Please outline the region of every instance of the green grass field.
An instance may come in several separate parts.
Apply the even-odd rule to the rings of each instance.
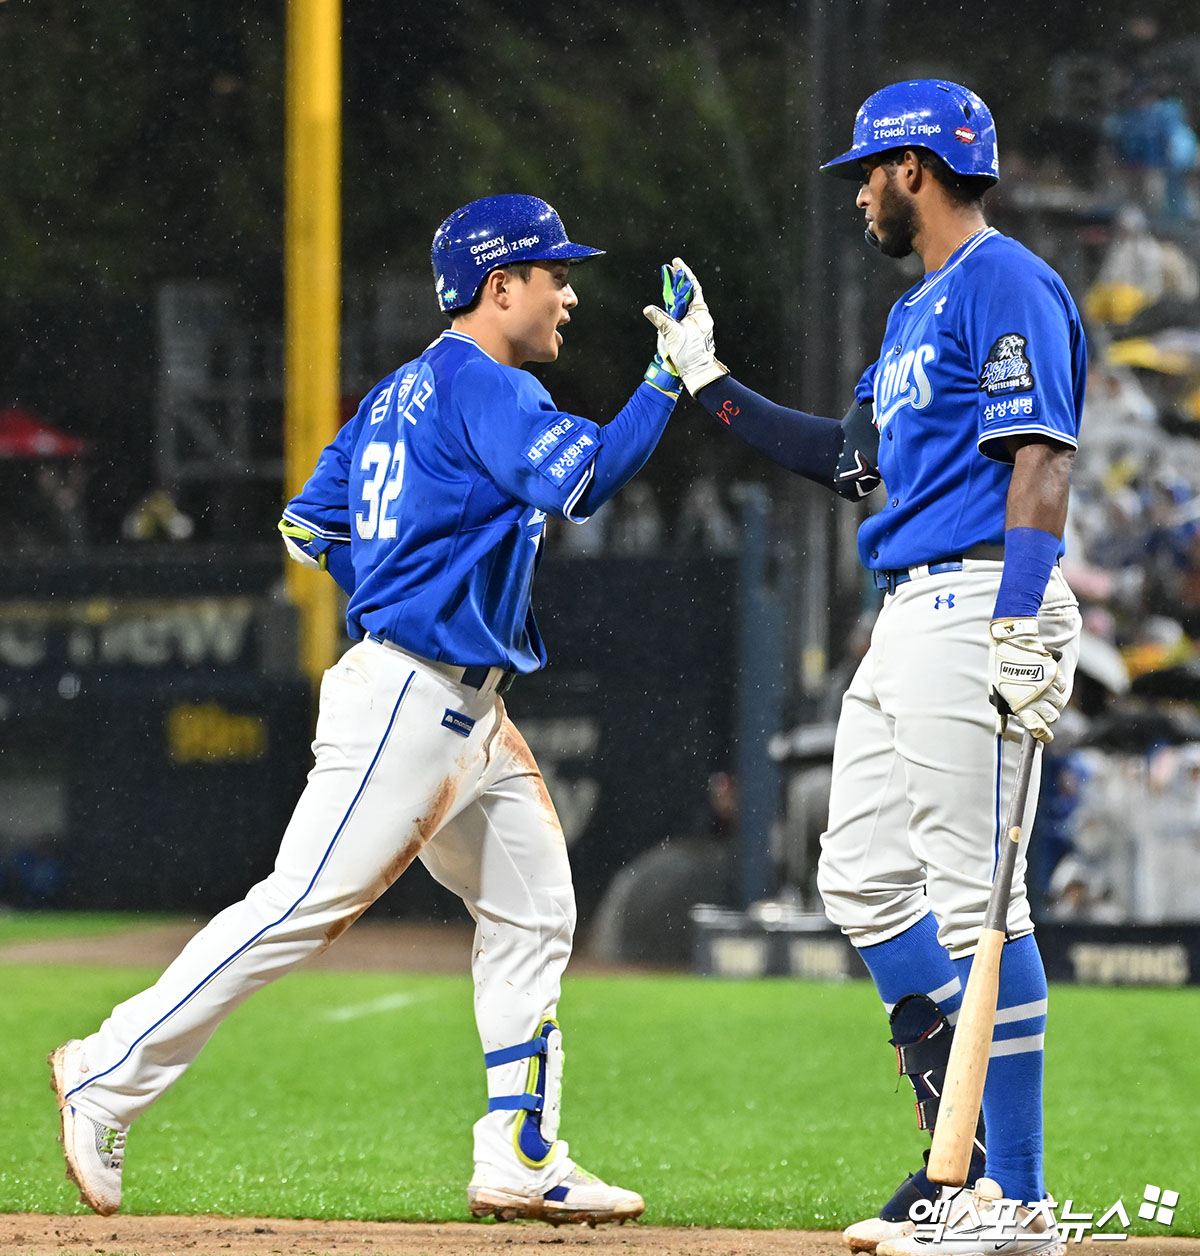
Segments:
[[[41,942],[66,937],[76,938],[97,936],[179,920],[178,916],[161,915],[153,913],[139,913],[135,916],[125,913],[0,912],[0,945]]]
[[[915,1131],[908,1083],[898,1084],[881,1010],[868,983],[819,984],[780,980],[726,982],[683,976],[569,978],[561,1009],[568,1054],[564,1134],[584,1166],[644,1193],[649,1224],[836,1229],[871,1212],[918,1160],[924,1137]],[[484,1087],[468,977],[297,972],[254,997],[222,1026],[189,1074],[140,1120],[131,1134],[126,1161],[126,1211],[441,1221],[464,1218],[472,1122],[483,1110]],[[1047,1066],[1046,1138],[1048,1183],[1054,1194],[1098,1215],[1121,1197],[1132,1219],[1130,1232],[1163,1235],[1166,1229],[1135,1217],[1147,1182],[1182,1192],[1171,1235],[1200,1234],[1200,990],[1054,989]],[[45,1054],[62,1040],[92,1031],[115,1003],[156,978],[157,971],[0,965],[0,1032],[9,1069],[4,1092],[7,1135],[0,1153],[0,1211],[81,1212],[63,1172]]]

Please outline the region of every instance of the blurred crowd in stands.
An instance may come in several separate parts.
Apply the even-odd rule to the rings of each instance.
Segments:
[[[1085,635],[1077,694],[1047,759],[1034,866],[1051,917],[1147,923],[1200,918],[1200,647],[1200,269],[1194,235],[1196,143],[1192,134],[1187,179],[1151,186],[1171,189],[1169,219],[1151,218],[1152,198],[1124,204],[1114,216],[1111,238],[1098,271],[1083,297],[1092,363],[1080,450],[1076,460],[1064,567],[1085,611]]]
[[[1085,633],[1077,691],[1046,760],[1037,839],[1031,862],[1046,914],[1053,918],[1146,923],[1200,919],[1200,495],[1200,145],[1184,99],[1156,70],[1155,48],[1150,40],[1128,70],[1128,84],[1102,125],[1109,147],[1112,209],[1107,238],[1096,272],[1080,296],[1088,331],[1091,365],[1081,444],[1075,465],[1064,567],[1085,611]],[[1193,97],[1200,80],[1195,63],[1189,81]]]

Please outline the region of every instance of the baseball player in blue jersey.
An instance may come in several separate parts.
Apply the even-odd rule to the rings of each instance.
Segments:
[[[870,243],[892,258],[918,253],[926,273],[890,312],[879,357],[861,376],[852,408],[842,422],[776,406],[732,379],[713,355],[712,320],[697,284],[691,310],[681,321],[647,309],[688,390],[737,434],[786,467],[855,500],[883,483],[887,497],[859,529],[860,557],[885,595],[870,647],[844,698],[835,746],[828,830],[823,836],[818,879],[827,914],[858,947],[887,1009],[900,1069],[914,1085],[921,1128],[933,1127],[954,1023],[988,900],[1004,802],[1011,796],[1022,728],[1044,743],[1069,694],[1080,629],[1078,606],[1059,569],[1071,467],[1083,403],[1087,351],[1078,313],[1061,279],[1032,253],[987,225],[981,198],[999,176],[994,122],[980,97],[953,82],[923,80],[887,86],[866,101],[856,117],[853,146],[822,169],[856,183]],[[845,1231],[851,1249],[893,1256],[909,1253],[1056,1253],[1064,1250],[1042,1180],[1042,1068],[1047,989],[1025,892],[1022,850],[1011,901],[982,1116],[969,1189],[939,1194],[920,1169],[877,1216]],[[945,1227],[920,1229],[909,1214],[919,1199]],[[1028,835],[1037,792],[1031,790],[1023,830]]]
[[[541,668],[547,657],[529,605],[547,515],[581,523],[636,473],[656,445],[680,392],[678,377],[657,357],[625,407],[604,427],[560,410],[523,364],[555,360],[576,303],[569,266],[601,251],[570,242],[557,212],[537,197],[505,194],[473,202],[446,218],[433,239],[432,256],[439,306],[451,319],[449,331],[374,387],[322,455],[310,480],[285,509],[280,529],[293,558],[329,572],[349,594],[348,629],[356,643],[323,678],[312,769],[270,875],[194,937],[154,986],[116,1007],[98,1031],[51,1053],[68,1171],[88,1206],[105,1215],[119,1208],[126,1130],[185,1071],[224,1017],[255,990],[326,948],[418,857],[437,880],[460,896],[476,924],[472,964],[488,1104],[474,1128],[474,1170],[467,1196],[472,1215],[596,1223],[637,1217],[644,1201],[579,1169],[558,1137],[564,1044],[555,1012],[575,922],[575,902],[563,833],[539,769],[500,698],[515,676]],[[679,314],[687,307],[687,276],[668,274],[664,298]]]

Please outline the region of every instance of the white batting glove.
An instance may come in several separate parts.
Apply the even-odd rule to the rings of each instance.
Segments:
[[[998,618],[991,621],[989,630],[991,642],[989,665],[990,700],[996,708],[1002,733],[1008,716],[1012,715],[1039,741],[1047,743],[1054,739],[1049,726],[1057,720],[1067,701],[1066,678],[1054,657],[1041,642],[1036,618]]]
[[[674,258],[670,265],[672,273],[682,272],[692,284],[693,294],[687,314],[680,320],[674,319],[662,309],[654,306],[646,306],[642,312],[658,331],[658,349],[660,356],[672,363],[693,397],[700,389],[729,373],[727,368],[716,359],[712,318],[704,299],[702,289],[694,274],[680,258]]]

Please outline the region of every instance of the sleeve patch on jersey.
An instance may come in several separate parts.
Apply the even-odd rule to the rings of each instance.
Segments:
[[[1031,364],[1026,354],[1027,338],[1015,333],[1007,333],[997,338],[990,350],[979,377],[980,388],[991,397],[1032,390],[1035,385]]]
[[[563,450],[550,462],[541,468],[541,472],[556,483],[563,483],[576,468],[591,460],[599,449],[598,442],[591,436],[584,433]]]
[[[545,459],[560,443],[564,438],[574,433],[579,426],[578,422],[569,416],[564,416],[540,432],[525,450],[525,457],[535,469],[540,468]]]
[[[464,714],[447,708],[441,722],[442,726],[464,737],[469,737],[476,723],[474,719]]]
[[[1014,420],[1023,420],[1038,417],[1040,412],[1039,402],[1037,396],[1022,396],[1008,398],[1000,401],[987,403],[983,408],[983,422],[985,426],[995,423],[1010,423]]]

